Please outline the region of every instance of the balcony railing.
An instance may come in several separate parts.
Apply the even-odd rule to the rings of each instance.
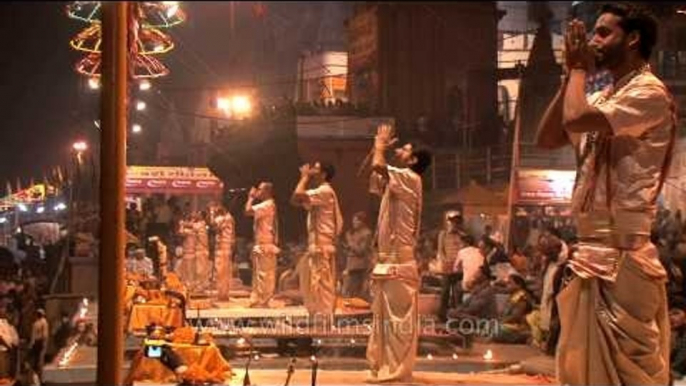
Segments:
[[[425,185],[428,190],[439,190],[458,189],[467,185],[473,180],[484,185],[499,185],[509,182],[512,159],[512,153],[509,147],[489,147],[478,149],[473,149],[468,151],[460,150],[435,150],[432,165],[425,177]],[[571,147],[554,151],[542,150],[532,145],[526,144],[520,147],[520,161],[519,166],[523,168],[573,170],[576,166],[575,156]]]

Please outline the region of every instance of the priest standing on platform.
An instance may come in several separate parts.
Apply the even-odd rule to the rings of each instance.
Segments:
[[[650,241],[651,227],[656,217],[658,195],[668,175],[677,128],[674,100],[663,82],[654,75],[649,64],[652,51],[657,41],[658,23],[654,16],[632,5],[609,4],[602,7],[589,41],[584,22],[572,20],[567,27],[565,51],[567,74],[540,123],[537,138],[538,146],[551,149],[572,145],[578,157],[577,179],[572,196],[572,212],[576,220],[579,240],[568,262],[562,289],[556,297],[561,328],[557,350],[557,375],[560,384],[579,385],[670,385],[670,330],[665,283],[668,277],[660,261],[657,247]],[[594,68],[606,69],[612,75],[613,84],[587,97],[586,86]]]
[[[299,274],[301,281],[301,289],[306,307],[311,318],[315,318],[315,324],[322,323],[326,328],[332,324],[336,301],[336,252],[335,248],[338,235],[342,232],[343,221],[336,194],[330,183],[335,173],[334,166],[317,161],[312,168],[308,163],[300,168],[301,177],[290,200],[294,205],[303,207],[308,213],[307,221],[308,241],[308,246],[306,258]],[[308,190],[308,184],[312,181],[316,187]]]
[[[422,210],[422,182],[421,175],[431,163],[431,156],[428,151],[420,149],[409,143],[394,150],[398,167],[388,165],[385,158],[385,152],[395,141],[391,126],[383,124],[379,128],[374,142],[370,191],[382,196],[378,220],[378,261],[372,273],[373,311],[373,325],[367,348],[367,358],[370,363],[371,375],[369,382],[406,382],[411,380],[417,350],[419,325],[418,316],[418,296],[420,281],[414,253],[419,233]]]
[[[219,300],[224,301],[229,300],[230,285],[233,277],[232,260],[235,242],[235,224],[233,216],[223,208],[217,209],[217,215],[214,220],[217,231],[217,241],[215,251],[215,257],[214,261],[216,276],[216,284]]]
[[[261,182],[257,189],[251,187],[245,207],[245,215],[254,217],[254,246],[251,254],[253,266],[252,275],[252,291],[250,297],[250,307],[267,307],[274,293],[276,282],[276,276],[277,256],[279,252],[278,243],[278,232],[277,209],[273,196],[273,185],[269,182]],[[261,200],[259,204],[253,205],[255,199]]]

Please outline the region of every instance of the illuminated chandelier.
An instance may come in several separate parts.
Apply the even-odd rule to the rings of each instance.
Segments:
[[[186,20],[186,15],[180,8],[178,2],[132,2],[129,24],[130,32],[130,67],[131,77],[135,79],[144,79],[155,78],[167,75],[169,71],[163,63],[155,57],[170,51],[175,47],[171,38],[160,29],[176,26]],[[102,30],[100,21],[101,15],[101,2],[78,1],[67,5],[67,15],[71,18],[91,24],[70,40],[70,47],[87,55],[75,65],[76,72],[92,78],[100,77],[101,58]]]

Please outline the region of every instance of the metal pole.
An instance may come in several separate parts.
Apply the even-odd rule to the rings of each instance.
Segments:
[[[515,197],[517,190],[517,180],[520,157],[519,155],[520,147],[519,143],[521,128],[521,120],[523,93],[523,68],[519,67],[519,78],[517,103],[515,110],[515,123],[512,147],[511,162],[508,191],[508,207],[507,222],[504,245],[507,251],[513,248],[513,238],[511,234],[513,227],[513,216],[515,215],[514,206],[516,204]]]
[[[128,49],[127,51],[129,2],[102,2],[102,45],[101,148],[100,221],[98,335],[97,385],[122,385],[121,373],[123,365],[123,358],[124,262],[124,221],[125,211],[124,188],[126,161],[126,113]]]

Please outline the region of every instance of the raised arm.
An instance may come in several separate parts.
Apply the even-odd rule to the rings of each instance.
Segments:
[[[255,197],[256,199],[257,189],[254,188],[256,187],[252,187],[248,195],[248,198],[245,205],[244,210],[244,214],[247,216],[254,216],[255,212],[253,208],[253,204]]]
[[[592,68],[594,60],[593,52],[589,47],[586,40],[586,31],[583,22],[574,19],[568,27],[565,39],[567,49],[566,54],[567,65],[570,70],[569,80],[564,94],[563,111],[563,128],[570,133],[582,133],[592,131],[611,132],[612,128],[605,116],[599,109],[589,104],[586,95],[586,87],[587,73]]]
[[[311,173],[310,172],[310,165],[306,164],[300,167],[300,178],[292,195],[290,201],[292,205],[299,206],[306,205],[309,199],[306,192],[307,190],[307,186],[310,180]]]
[[[388,179],[388,166],[385,157],[385,152],[390,145],[396,141],[393,137],[392,126],[383,124],[378,127],[373,149],[372,170],[373,171],[381,175],[384,179]]]
[[[535,140],[536,146],[546,149],[556,149],[564,146],[570,143],[569,139],[564,130],[563,123],[563,105],[566,86],[566,79],[561,85],[557,92],[548,106],[538,126]]]

